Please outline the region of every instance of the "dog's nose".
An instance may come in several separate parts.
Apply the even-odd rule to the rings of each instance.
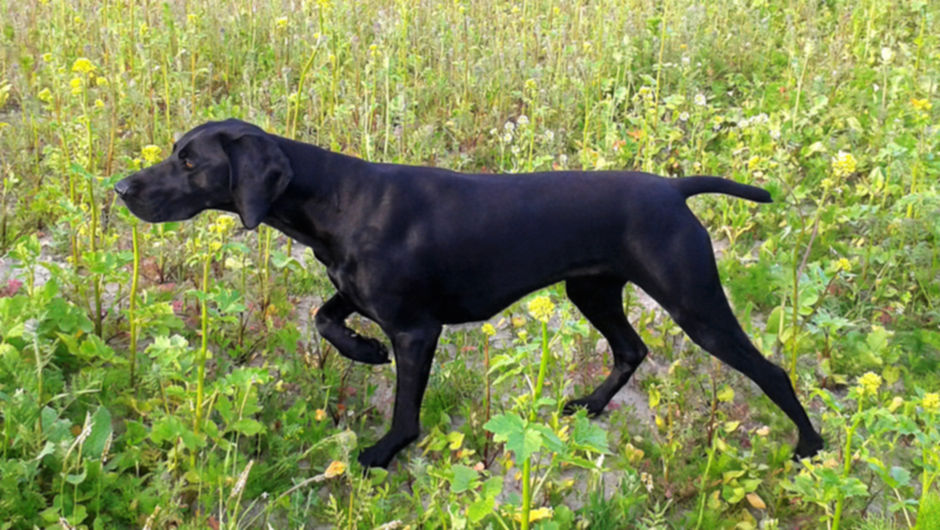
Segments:
[[[125,196],[130,190],[131,186],[127,179],[122,179],[115,184],[114,187],[115,192],[120,196]]]

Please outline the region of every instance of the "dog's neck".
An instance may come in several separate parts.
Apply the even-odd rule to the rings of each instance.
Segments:
[[[354,193],[364,185],[362,181],[372,173],[368,170],[369,163],[357,158],[331,152],[313,145],[277,137],[278,145],[289,160],[294,174],[290,183],[280,198],[274,202],[264,222],[313,249],[318,259],[328,266],[337,259],[342,250],[340,227],[345,214],[340,205],[352,203],[342,198]],[[306,197],[302,202],[297,201],[296,197]]]

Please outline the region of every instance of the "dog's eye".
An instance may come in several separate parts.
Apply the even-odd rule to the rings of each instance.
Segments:
[[[187,159],[183,159],[183,164],[185,168],[189,170],[194,169],[194,165],[190,159],[186,158]]]

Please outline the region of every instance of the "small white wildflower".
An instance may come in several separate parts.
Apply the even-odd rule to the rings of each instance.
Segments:
[[[492,136],[496,136],[498,135],[498,131],[496,128],[492,128],[491,130],[490,128],[489,134]]]
[[[544,137],[546,142],[552,142],[554,139],[554,132],[551,130],[546,130],[544,133]]]
[[[528,124],[529,120],[527,116],[523,114],[519,116],[517,120],[517,124],[520,126],[524,126]]]
[[[890,63],[894,57],[894,53],[892,49],[888,47],[883,47],[881,50],[881,58],[884,63]]]
[[[515,124],[511,121],[507,121],[504,125],[504,130],[511,132],[515,129]]]
[[[776,129],[771,129],[770,134],[771,138],[775,140],[779,140],[781,136],[781,132],[780,130],[775,128]]]
[[[683,56],[681,59],[681,61],[684,66],[688,66],[690,63],[690,58],[687,56]]]
[[[701,93],[694,95],[694,103],[697,105],[702,106],[706,105],[707,101],[705,95]]]
[[[507,132],[504,136],[503,134],[502,140],[506,143],[511,143],[513,138],[511,132]]]
[[[679,119],[680,121],[685,122],[689,119],[689,113],[684,111],[681,114],[680,112]]]

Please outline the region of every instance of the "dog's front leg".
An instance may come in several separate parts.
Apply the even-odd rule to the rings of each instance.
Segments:
[[[386,467],[397,452],[417,438],[420,432],[420,409],[438,339],[442,326],[438,322],[405,330],[390,332],[396,363],[396,391],[392,425],[388,432],[374,445],[363,450],[357,458],[364,467]]]
[[[387,348],[382,343],[375,339],[361,336],[345,325],[345,319],[357,309],[339,293],[338,293],[326,302],[318,311],[315,318],[315,324],[321,336],[334,345],[341,355],[355,361],[370,364],[384,364],[390,362]]]

